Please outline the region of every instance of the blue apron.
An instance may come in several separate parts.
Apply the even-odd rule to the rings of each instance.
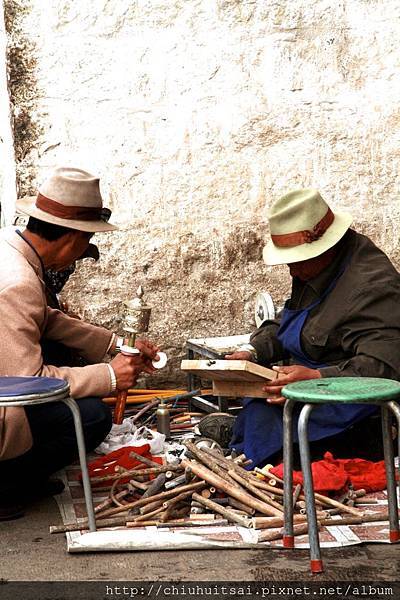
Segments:
[[[245,453],[253,462],[251,468],[258,465],[265,464],[272,455],[282,449],[283,443],[283,432],[282,405],[275,405],[266,403],[265,399],[244,398],[243,407],[236,420],[230,447],[241,453]],[[311,413],[309,421],[308,436],[311,442],[335,435],[347,429],[360,420],[376,412],[377,406],[359,404],[341,405],[330,404],[321,406]],[[301,343],[301,333],[310,311],[320,304],[335,286],[346,266],[345,264],[337,276],[331,283],[320,298],[304,309],[292,310],[285,306],[277,336],[286,352],[290,353],[295,363],[314,369],[318,369],[328,365],[314,361],[304,352]],[[302,406],[298,403],[294,409],[293,417],[294,425],[294,441],[298,442],[297,429],[298,416]]]

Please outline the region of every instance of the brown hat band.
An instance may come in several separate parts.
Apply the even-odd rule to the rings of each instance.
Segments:
[[[36,207],[53,216],[64,219],[90,221],[101,220],[102,209],[97,207],[66,206],[48,198],[39,193],[36,200]]]
[[[274,244],[279,247],[293,247],[318,240],[325,232],[334,221],[334,214],[329,207],[328,210],[324,217],[314,226],[312,230],[304,230],[286,234],[276,235],[271,234],[271,238]]]

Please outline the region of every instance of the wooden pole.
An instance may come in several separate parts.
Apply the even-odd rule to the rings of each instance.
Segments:
[[[167,521],[175,506],[180,502],[191,496],[193,492],[190,490],[191,491],[184,492],[173,498],[163,503],[163,508],[164,506],[165,511],[160,520],[162,522],[163,522]]]
[[[239,489],[240,485],[230,477],[227,471],[223,468],[217,464],[217,460],[209,456],[204,452],[197,448],[195,444],[189,441],[185,441],[186,446],[192,455],[196,457],[199,461],[220,477]]]
[[[141,409],[131,418],[131,422],[133,423],[137,421],[141,416],[151,409],[159,404],[159,399],[157,398],[149,403]]]
[[[152,474],[156,474],[169,471],[178,471],[182,470],[180,465],[161,465],[158,467],[153,467],[145,469],[132,469],[124,472],[123,475],[127,477],[132,476],[136,477],[141,476]],[[114,475],[109,475],[98,477],[91,477],[91,483],[99,483],[105,481],[113,481],[121,477],[121,473]]]
[[[182,492],[190,490],[195,491],[203,489],[206,485],[204,481],[199,481],[191,484],[163,492],[151,497],[147,498],[142,498],[138,500],[131,503],[127,504],[122,507],[117,507],[109,509],[103,512],[103,516],[111,516],[123,511],[127,511],[134,508],[139,508],[153,502],[160,500],[165,500],[173,497],[177,495]]]
[[[323,495],[319,493],[314,493],[315,500],[319,501],[323,504],[331,506],[335,508],[340,508],[344,512],[351,514],[358,517],[358,516],[362,515],[362,511],[356,509],[339,502],[327,496]],[[269,472],[268,475],[279,483],[283,483],[283,480]],[[264,482],[263,486],[260,485],[264,490],[266,485]],[[303,501],[304,496],[300,494],[300,497]],[[258,469],[255,469],[256,472],[262,472]],[[259,483],[263,483],[261,479]],[[264,477],[266,475],[263,473]]]
[[[95,514],[101,513],[101,511],[102,511],[109,508],[113,503],[113,498],[109,497],[94,507],[94,510]],[[115,495],[115,499],[119,500],[132,493],[129,489],[124,489]]]
[[[262,501],[274,507],[282,513],[283,513],[283,506],[272,499],[266,494],[262,492],[248,481],[240,477],[237,473],[233,471],[229,471],[230,476],[234,479],[254,495],[259,497]]]
[[[228,497],[227,500],[228,500],[227,504],[232,507],[241,510],[250,516],[254,516],[255,512],[255,509],[251,508],[235,499],[236,498]],[[202,494],[203,496],[204,497],[208,498],[207,497]]]
[[[197,501],[207,508],[215,512],[220,514],[228,520],[228,521],[236,523],[244,527],[249,528],[252,526],[251,519],[244,518],[244,517],[234,513],[232,510],[223,507],[219,505],[211,500],[205,498],[199,494],[193,493],[193,499]]]
[[[134,451],[130,450],[129,457],[137,460],[141,463],[146,465],[150,467],[157,467],[164,466],[159,463],[139,454]]]
[[[245,491],[240,490],[202,465],[195,462],[184,459],[181,463],[183,467],[189,468],[198,476],[217,488],[240,501],[264,514],[271,516],[280,516],[282,513],[275,508],[254,498]]]
[[[253,527],[256,529],[264,529],[275,528],[284,526],[284,521],[283,517],[274,517],[270,518],[266,517],[253,517],[252,519]],[[307,515],[300,515],[296,514],[293,518],[294,523],[303,523],[307,521]]]
[[[133,521],[134,522],[127,522],[126,526],[130,528],[131,527],[136,527],[155,526],[159,528],[186,527],[191,527],[195,528],[199,527],[220,526],[226,526],[229,522],[225,519],[210,520],[182,519],[177,520],[164,523],[157,521],[145,521],[137,523]],[[195,517],[199,517],[196,514]]]
[[[284,527],[276,531],[264,531],[259,534],[258,543],[277,540],[282,539],[284,535]],[[304,524],[295,525],[293,529],[293,535],[298,536],[303,535],[308,533],[308,523],[302,523]],[[320,529],[320,524],[321,523],[317,522],[318,529]]]

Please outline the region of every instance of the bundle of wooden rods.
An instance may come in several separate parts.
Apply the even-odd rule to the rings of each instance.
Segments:
[[[245,457],[226,457],[218,451],[205,447],[201,449],[192,442],[186,441],[186,445],[191,457],[183,459],[178,465],[162,465],[140,455],[132,454],[141,463],[134,469],[121,471],[112,476],[92,478],[92,483],[109,489],[108,498],[95,507],[97,528],[104,528],[120,526],[131,527],[142,527],[150,525],[160,527],[186,527],[206,525],[222,525],[230,523],[258,530],[258,541],[270,541],[283,538],[283,481],[272,473],[258,470],[248,471],[244,467],[248,462]],[[316,493],[317,518],[319,525],[345,525],[388,520],[387,513],[364,514],[358,507],[366,490],[350,490],[338,500]],[[307,534],[307,520],[304,497],[299,484],[293,489],[294,523],[294,535]],[[49,527],[52,533],[87,529],[87,519],[81,522]]]
[[[198,389],[190,391],[180,390],[156,390],[130,389],[127,393],[127,399],[126,404],[130,405],[125,412],[125,416],[130,417],[131,423],[140,426],[144,425],[154,429],[156,426],[156,411],[161,401],[163,401],[163,407],[168,410],[169,414],[171,438],[177,439],[183,434],[192,432],[204,413],[194,412],[190,411],[190,398],[197,394],[208,395],[212,390],[204,390]],[[117,397],[109,397],[102,400],[108,404],[115,404]]]
[[[167,399],[185,394],[185,390],[179,389],[164,389],[160,390],[154,389],[142,389],[134,388],[127,391],[127,404],[140,404],[150,402],[154,400]],[[105,403],[113,405],[116,403],[116,396],[110,396],[102,399]],[[199,395],[207,395],[212,394],[212,389],[205,389],[203,390],[198,390]]]

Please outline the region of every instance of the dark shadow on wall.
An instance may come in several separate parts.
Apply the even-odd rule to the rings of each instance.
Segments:
[[[7,64],[8,84],[11,108],[11,114],[16,166],[18,196],[32,195],[35,190],[34,184],[37,166],[38,151],[44,131],[44,127],[37,115],[37,101],[41,94],[38,88],[36,75],[37,59],[35,42],[29,38],[24,28],[24,20],[31,10],[31,2],[27,0],[3,0],[5,26],[7,35]]]

